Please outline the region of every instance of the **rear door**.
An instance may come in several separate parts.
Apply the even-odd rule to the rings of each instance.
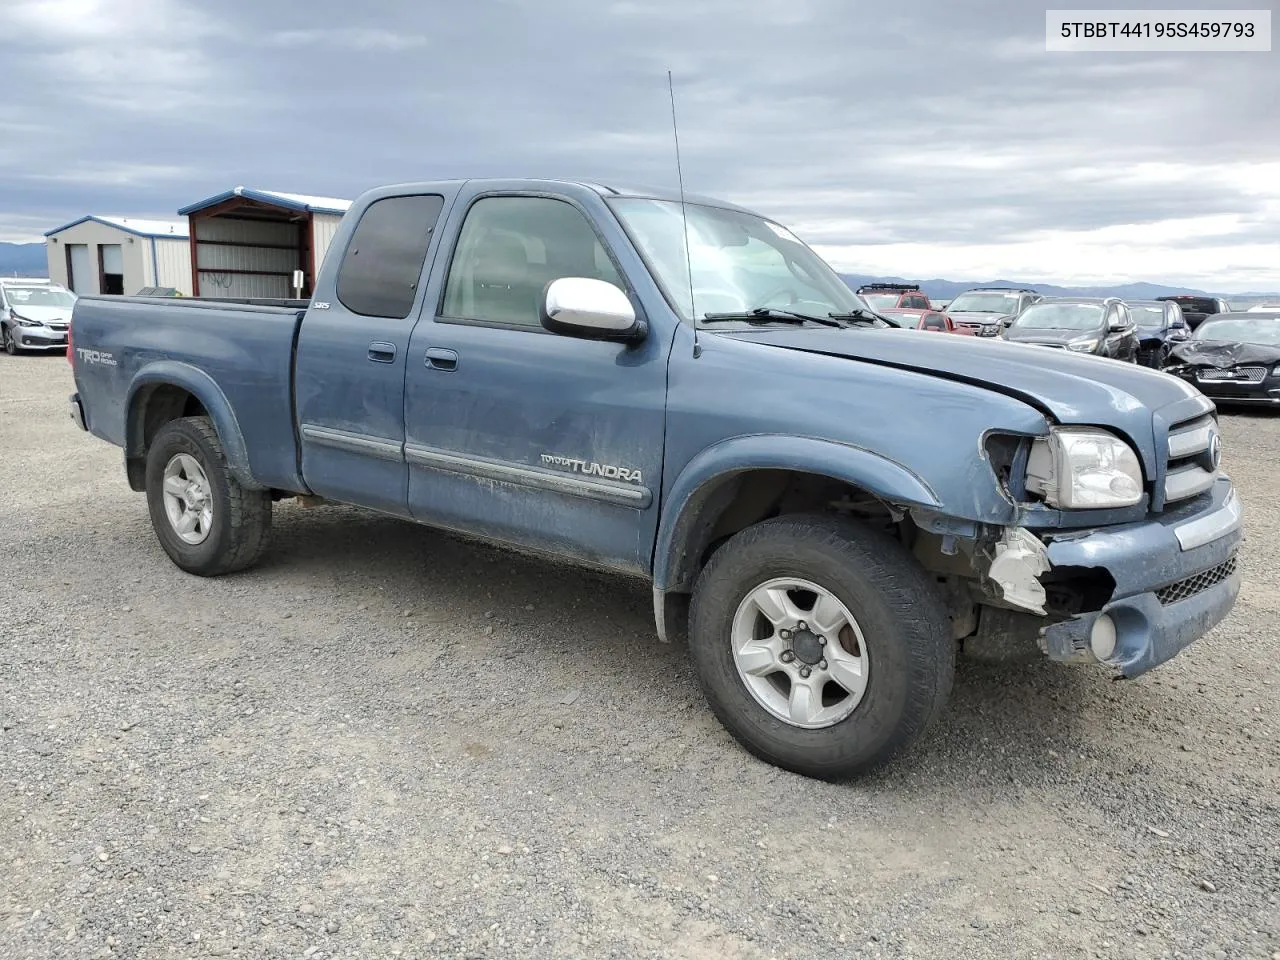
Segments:
[[[421,304],[420,282],[428,256],[434,249],[435,228],[447,198],[441,194],[376,197],[360,212],[352,230],[344,223],[328,256],[342,258],[332,281],[320,288],[300,327],[295,360],[295,404],[304,479],[313,492],[329,499],[356,504],[403,516],[407,515],[407,470],[404,458],[404,380],[410,334]]]
[[[639,317],[643,311],[620,266],[619,254],[638,260],[600,198],[586,190],[558,195],[492,192],[460,202],[446,230],[454,252],[433,274],[428,311],[413,333],[407,369],[406,412],[410,510],[418,520],[630,572],[647,572],[656,528],[663,448],[667,366],[672,330],[651,329],[647,338],[635,345],[586,340],[550,333],[540,326],[539,309],[546,285],[559,277],[588,277],[613,283],[628,293]]]

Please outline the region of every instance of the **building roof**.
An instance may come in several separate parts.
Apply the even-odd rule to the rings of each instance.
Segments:
[[[187,216],[237,197],[241,197],[271,205],[304,212],[328,214],[344,214],[349,208],[352,202],[346,199],[306,195],[255,189],[242,186],[238,186],[233,189],[186,206],[177,211],[180,216]]]
[[[83,223],[91,221],[106,225],[140,237],[171,239],[187,239],[189,234],[188,222],[180,220],[161,220],[114,216],[87,215],[78,219],[46,232],[43,236],[48,237]]]

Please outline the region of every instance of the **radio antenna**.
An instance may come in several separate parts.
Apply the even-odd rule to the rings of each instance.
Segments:
[[[671,105],[672,121],[682,220],[683,238],[688,276],[693,328],[693,355],[696,360],[702,354],[698,337],[698,322],[694,294],[689,236],[687,218],[687,207],[685,197],[679,141],[675,99],[672,72],[668,70],[668,83]]]

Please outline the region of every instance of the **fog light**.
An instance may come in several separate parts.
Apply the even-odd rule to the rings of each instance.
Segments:
[[[1100,661],[1105,661],[1115,653],[1117,637],[1114,621],[1107,614],[1101,614],[1096,619],[1090,633],[1090,648],[1095,658]]]

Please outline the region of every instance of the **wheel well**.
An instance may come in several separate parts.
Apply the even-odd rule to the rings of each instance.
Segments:
[[[761,469],[734,474],[697,492],[686,508],[675,532],[676,543],[682,545],[672,563],[667,590],[673,593],[690,593],[697,576],[715,551],[734,534],[761,521],[785,514],[811,513],[853,516],[874,527],[898,534],[903,515],[902,511],[857,485],[824,475],[800,471]]]
[[[208,415],[206,408],[196,396],[184,388],[168,384],[159,384],[145,388],[135,397],[130,415],[128,452],[126,458],[126,468],[131,489],[140,492],[145,489],[145,468],[147,453],[156,435],[165,424],[184,417]]]

